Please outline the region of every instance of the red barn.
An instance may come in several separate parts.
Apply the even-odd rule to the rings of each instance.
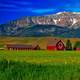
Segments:
[[[58,40],[56,41],[54,41],[51,45],[51,43],[47,46],[47,50],[65,50],[65,46],[63,42],[64,41]]]
[[[57,50],[65,50],[65,46],[63,42],[61,40],[57,42],[56,45]]]
[[[56,46],[52,45],[48,45],[47,48],[47,50],[56,50]]]

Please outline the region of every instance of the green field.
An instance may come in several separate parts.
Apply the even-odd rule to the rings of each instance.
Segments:
[[[45,50],[41,51],[15,51],[1,50],[0,53],[0,59],[4,59],[2,58],[9,60],[7,61],[11,60],[23,62],[23,61],[31,63],[38,63],[36,64],[42,63],[40,64],[48,63],[52,63],[50,64],[55,63],[66,63],[64,64],[69,63],[80,63],[80,52],[76,51],[43,51]]]
[[[68,51],[13,51],[1,50],[0,53],[0,80],[80,80],[80,52]]]

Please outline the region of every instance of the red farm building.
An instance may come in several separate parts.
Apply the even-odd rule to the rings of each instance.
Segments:
[[[55,42],[55,44],[51,44],[47,46],[47,50],[65,50],[65,46],[63,42],[64,41],[59,40],[61,41]]]
[[[47,50],[56,50],[56,46],[54,45],[48,45],[47,48]]]
[[[61,40],[57,42],[56,45],[57,50],[65,50],[65,46],[63,42],[63,40],[62,42]]]
[[[8,50],[40,50],[40,49],[39,45],[31,45],[19,44],[7,44],[6,47]]]

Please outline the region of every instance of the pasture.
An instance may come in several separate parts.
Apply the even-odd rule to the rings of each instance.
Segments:
[[[70,51],[12,51],[4,50],[0,50],[0,80],[80,80],[80,52],[76,51],[78,52]]]
[[[71,63],[69,64],[73,63],[77,64],[78,63],[79,65],[80,61],[80,52],[78,51],[51,51],[43,50],[37,51],[39,50],[35,51],[35,50],[30,51],[32,50],[28,51],[25,51],[21,50],[23,51],[18,50],[20,51],[13,50],[15,51],[1,50],[0,51],[0,59],[5,59],[9,61],[11,60],[14,61],[26,62],[31,63],[42,64],[46,64],[46,63],[50,64],[51,62],[51,64],[58,63],[63,63],[67,64]]]
[[[78,51],[50,51],[44,50],[36,51],[32,50],[34,51],[18,51],[14,50],[16,51],[1,50],[0,53],[0,59],[5,59],[9,61],[10,60],[17,61],[26,62],[40,64],[45,64],[48,63],[48,64],[52,63],[50,64],[55,63],[66,63],[64,64],[71,63],[69,64],[73,63],[77,63],[75,64],[80,63],[80,52]]]

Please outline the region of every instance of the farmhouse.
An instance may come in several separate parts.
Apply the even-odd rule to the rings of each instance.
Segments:
[[[6,47],[8,50],[40,50],[40,49],[39,45],[32,45],[20,44],[7,44]]]

